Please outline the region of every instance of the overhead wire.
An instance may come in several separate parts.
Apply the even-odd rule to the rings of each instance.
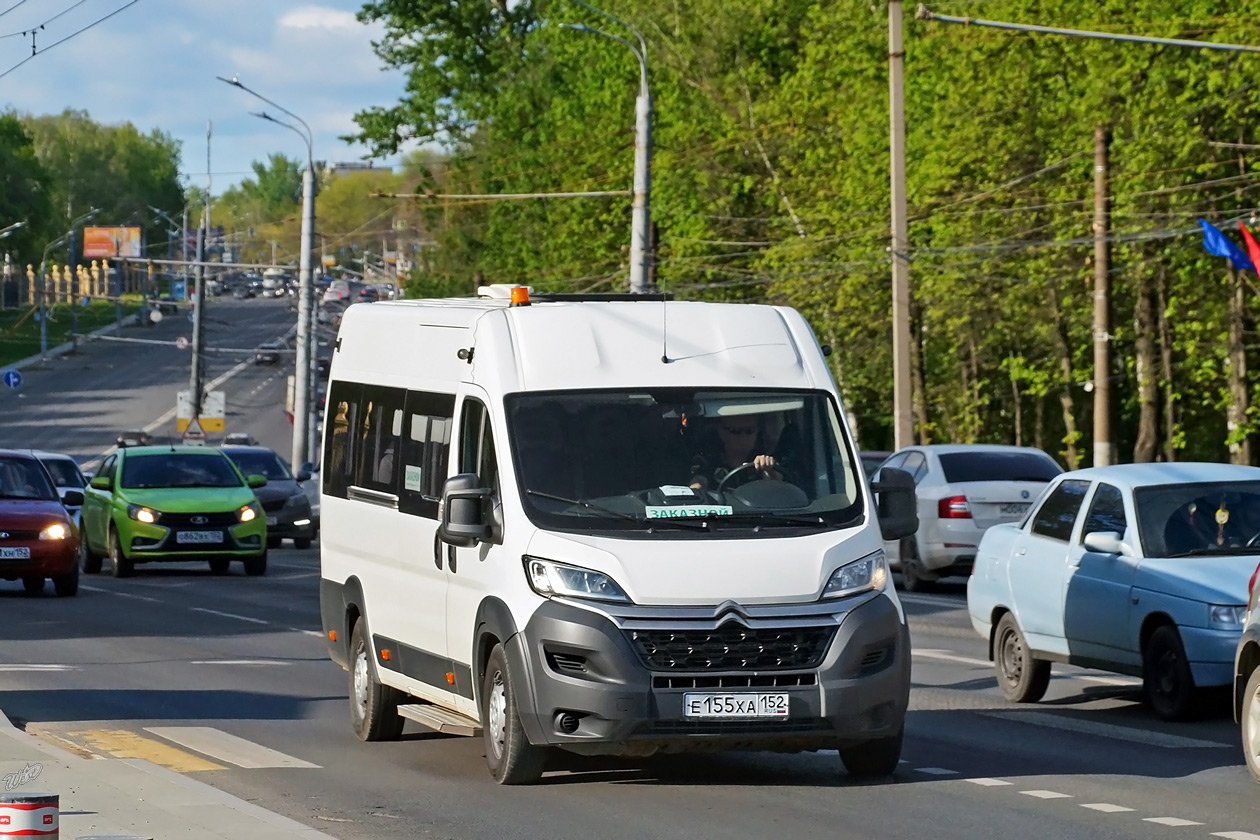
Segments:
[[[141,0],[129,0],[129,2],[87,25],[48,45],[43,47],[0,73],[0,79],[5,77],[19,68],[29,61],[89,30],[101,24],[134,5]]]

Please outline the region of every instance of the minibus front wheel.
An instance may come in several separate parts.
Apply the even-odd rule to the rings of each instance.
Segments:
[[[495,781],[505,785],[531,784],[539,780],[545,768],[547,749],[530,743],[521,723],[514,682],[509,671],[505,652],[501,643],[493,648],[486,666],[481,695],[481,712],[487,764]]]

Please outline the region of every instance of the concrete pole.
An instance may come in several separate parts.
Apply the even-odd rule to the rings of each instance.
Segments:
[[[199,419],[202,402],[202,384],[204,380],[203,363],[203,347],[204,335],[202,327],[205,295],[205,260],[206,229],[197,229],[196,270],[196,288],[193,300],[193,317],[191,351],[191,367],[189,388],[192,406],[192,415]],[[208,208],[206,214],[208,220]]]
[[[893,418],[894,448],[898,449],[914,444],[911,363],[910,296],[908,246],[908,226],[905,161],[904,75],[903,19],[902,0],[889,0],[889,70],[890,106],[892,309],[894,381]]]
[[[313,413],[311,409],[311,317],[313,284],[311,263],[314,222],[314,178],[313,161],[308,153],[308,165],[303,175],[303,206],[301,232],[299,272],[299,304],[295,348],[294,416],[291,464],[295,470],[308,461],[310,449],[309,444]]]
[[[1095,127],[1094,208],[1094,381],[1094,466],[1106,466],[1112,463],[1110,376],[1110,353],[1109,236],[1108,154],[1110,139],[1107,129],[1102,125]]]
[[[6,251],[4,255],[3,274],[2,285],[0,285],[0,311],[3,311],[7,306],[7,298],[9,286],[12,281],[13,275],[13,268],[10,253]]]
[[[630,252],[630,291],[636,295],[652,292],[649,277],[652,254],[649,239],[651,226],[650,205],[653,107],[644,64],[642,71],[640,92],[636,100],[635,162],[633,192],[632,238]],[[647,56],[642,56],[640,61],[645,61]]]

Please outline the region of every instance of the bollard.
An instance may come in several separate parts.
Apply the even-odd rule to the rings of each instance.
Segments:
[[[0,838],[23,837],[58,838],[59,806],[59,798],[57,794],[45,793],[0,793]]]

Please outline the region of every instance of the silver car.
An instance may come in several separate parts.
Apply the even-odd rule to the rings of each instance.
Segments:
[[[892,567],[902,573],[903,587],[908,591],[917,591],[945,576],[970,574],[981,537],[993,525],[1021,520],[1051,480],[1064,471],[1046,452],[1036,448],[981,444],[934,444],[908,447],[893,453],[879,469],[898,468],[909,473],[915,481],[920,526],[916,535],[884,545]]]
[[[43,451],[33,451],[34,456],[41,461],[51,476],[60,497],[64,500],[67,492],[72,491],[83,492],[87,484],[87,480],[74,458],[68,455]],[[66,506],[77,527],[81,524],[81,506]]]

